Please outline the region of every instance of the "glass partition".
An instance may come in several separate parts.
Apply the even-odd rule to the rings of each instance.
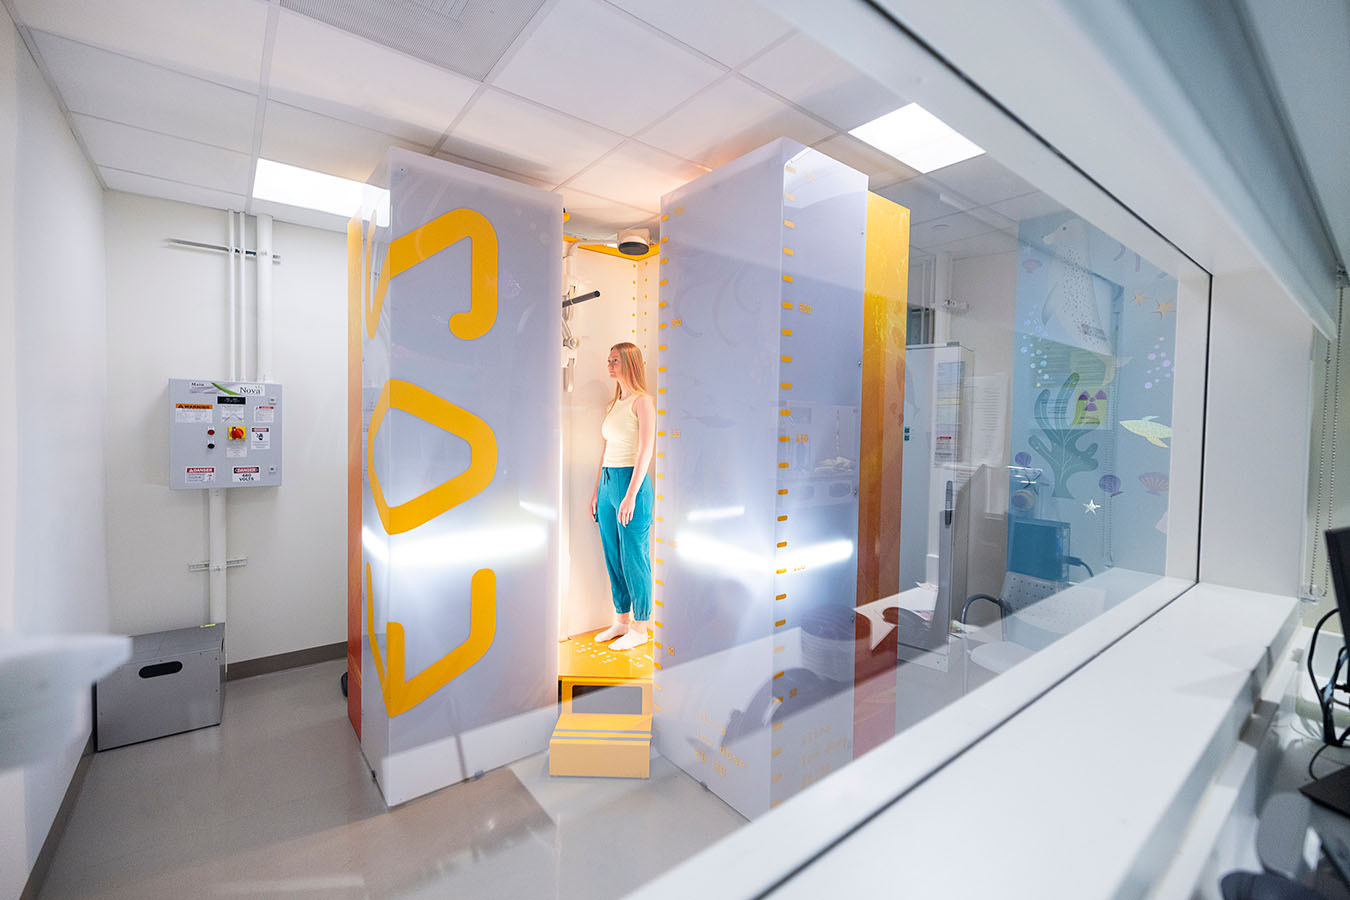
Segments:
[[[467,546],[453,591],[434,583],[417,600],[437,615],[463,607],[465,571],[520,549],[493,516],[530,524],[530,579],[511,591],[501,575],[496,669],[475,662],[409,717],[365,738],[368,754],[411,757],[440,774],[425,789],[476,776],[477,766],[442,757],[446,736],[488,723],[512,739],[484,768],[517,754],[512,771],[557,826],[625,829],[644,848],[644,871],[615,877],[601,895],[629,890],[738,825],[759,817],[911,729],[943,726],[938,713],[1016,683],[1026,664],[1167,577],[1194,579],[1208,276],[1158,236],[1103,212],[1103,197],[1066,205],[941,122],[942,111],[908,102],[788,25],[751,60],[722,74],[737,103],[695,102],[667,111],[575,176],[544,179],[564,200],[563,244],[540,215],[502,210],[514,254],[556,252],[562,297],[500,281],[501,296],[521,297],[497,344],[430,343],[430,312],[403,303],[416,287],[439,309],[434,265],[390,296],[407,330],[367,342],[366,415],[378,404],[379,367],[417,366],[508,418],[492,509],[462,510],[450,538]],[[605,646],[615,572],[590,497],[616,384],[604,377],[605,353],[625,341],[642,351],[653,414],[650,643],[616,651]],[[382,639],[412,595],[397,568],[399,540],[373,528],[374,573],[371,630]],[[432,472],[458,472],[467,464],[421,440],[421,425],[391,418],[419,453],[402,495]],[[487,177],[445,168],[435,210],[416,209],[416,225],[469,204]],[[582,800],[579,778],[638,779]],[[369,435],[374,465],[397,453],[388,432]],[[671,23],[644,4],[616,4],[660,30]],[[560,441],[540,401],[547,391],[559,392]],[[757,119],[742,107],[755,98],[792,114]],[[367,722],[387,698],[366,678]],[[456,163],[474,162],[474,142],[454,141]],[[435,660],[440,633],[430,633],[417,664]],[[707,825],[708,831],[668,829],[666,819]],[[465,265],[464,246],[435,265]],[[384,244],[407,231],[397,216]],[[524,372],[532,388],[510,393]]]
[[[818,150],[780,140],[667,194],[662,204],[655,570],[655,743],[662,754],[747,817],[757,816],[894,735],[985,685],[1167,573],[1175,395],[1180,381],[1199,374],[1204,343],[1178,343],[1178,316],[1203,319],[1205,295],[981,153],[923,174],[910,170],[885,185]],[[887,257],[908,283],[880,298],[865,283]],[[904,227],[885,228],[868,206],[893,209]]]

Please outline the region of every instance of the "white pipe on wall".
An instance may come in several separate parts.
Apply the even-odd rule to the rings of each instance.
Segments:
[[[256,368],[256,380],[264,383],[272,380],[273,321],[272,273],[272,246],[273,218],[267,214],[259,214],[256,218],[256,254],[255,258],[257,271],[256,318],[257,351]]]
[[[246,315],[245,261],[246,257],[246,213],[238,211],[238,252],[234,255],[237,268],[237,290],[233,301],[236,307],[236,320],[237,334],[236,338],[237,356],[232,362],[231,378],[238,381],[246,370],[247,354],[246,338],[247,334]]]
[[[227,532],[226,493],[223,488],[207,489],[208,521],[207,529],[208,555],[208,622],[223,624],[226,620],[227,594]],[[229,377],[232,382],[240,377],[243,339],[243,315],[242,302],[245,217],[243,212],[227,211],[229,245],[228,274],[228,317]]]
[[[229,319],[228,323],[229,337],[228,375],[232,380],[238,376],[235,367],[238,351],[237,345],[238,327],[238,313],[235,300],[237,291],[236,282],[236,263],[235,216],[233,211],[227,211],[228,229],[228,291]]]
[[[209,587],[208,591],[209,605],[209,621],[213,623],[224,623],[226,619],[227,575],[227,555],[226,548],[227,538],[225,489],[213,488],[207,491],[208,499]]]

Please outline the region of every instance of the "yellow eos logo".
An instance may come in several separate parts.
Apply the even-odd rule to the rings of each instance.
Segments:
[[[485,217],[473,210],[460,209],[447,213],[392,242],[371,303],[368,281],[364,281],[366,330],[369,337],[374,339],[390,279],[465,238],[471,240],[471,305],[469,311],[452,316],[449,321],[450,331],[461,339],[472,340],[483,336],[492,328],[496,318],[498,274],[498,242],[492,225]],[[370,272],[373,256],[373,222],[365,250],[365,272]]]
[[[488,486],[496,470],[497,448],[494,434],[486,422],[463,409],[424,389],[405,381],[390,379],[385,385],[373,411],[368,428],[367,463],[371,492],[385,531],[392,535],[410,531],[475,496]],[[387,412],[391,408],[405,411],[466,440],[471,447],[471,463],[464,473],[398,506],[390,507],[385,499],[374,463],[373,448],[376,436]]]
[[[490,647],[495,635],[496,576],[492,569],[480,569],[472,576],[470,591],[470,635],[463,644],[411,679],[405,677],[405,630],[401,624],[392,620],[387,623],[388,665],[386,671],[376,636],[373,611],[371,569],[367,562],[366,567],[367,625],[372,644],[372,652],[388,715],[392,717],[408,711],[449,683],[479,660]]]
[[[391,378],[385,385],[369,422],[366,458],[372,497],[387,534],[409,532],[477,495],[489,485],[496,472],[497,446],[491,427],[472,413],[416,385]],[[487,218],[472,210],[458,208],[391,242],[372,301],[369,283],[374,254],[374,223],[363,238],[359,221],[353,219],[348,228],[349,270],[353,303],[359,290],[367,334],[374,339],[390,279],[465,238],[471,240],[470,310],[449,317],[450,332],[464,340],[475,340],[492,329],[497,313],[498,245],[495,231]],[[479,569],[472,577],[470,587],[470,634],[464,643],[409,680],[405,671],[405,628],[392,619],[387,622],[387,666],[379,645],[374,622],[371,567],[366,563],[366,622],[387,715],[396,716],[413,708],[476,663],[487,651],[495,638],[496,576],[492,569]],[[379,429],[389,409],[400,409],[467,440],[471,449],[471,464],[463,473],[393,508],[386,502],[375,467],[372,448]]]

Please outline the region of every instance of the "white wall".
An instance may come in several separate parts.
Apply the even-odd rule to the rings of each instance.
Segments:
[[[1282,595],[1296,595],[1300,581],[1308,469],[1310,356],[1314,328],[1304,313],[1264,272],[1254,271],[1213,278],[1201,525],[1200,580]]]
[[[956,303],[966,305],[964,312],[952,312],[948,318],[948,337],[973,350],[973,384],[976,391],[1002,389],[1001,455],[976,461],[1001,467],[1009,457],[1008,450],[1014,354],[1018,252],[1012,252],[960,259],[952,261],[950,295]],[[967,593],[1001,593],[1006,563],[1007,478],[1000,474],[989,481],[989,492],[972,507],[971,542],[968,551]]]
[[[950,329],[952,339],[975,350],[974,369],[976,376],[1002,373],[1011,378],[1014,358],[1017,273],[1018,253],[1011,252],[954,260],[952,264],[951,298],[958,303],[968,304],[966,311],[952,314]]]
[[[232,491],[228,498],[229,556],[248,556],[248,566],[230,570],[228,594],[230,658],[248,659],[345,641],[347,624],[347,416],[347,284],[345,235],[277,222],[274,226],[274,249],[284,260],[274,267],[274,322],[273,375],[283,385],[285,406],[285,484],[279,489]]]
[[[106,199],[108,274],[108,384],[114,385],[108,430],[109,593],[114,630],[132,634],[200,624],[207,619],[207,575],[187,568],[207,558],[206,495],[199,491],[171,492],[167,487],[167,378],[221,378],[228,377],[228,268],[225,254],[169,246],[170,237],[220,245],[227,242],[226,213],[190,205],[111,192]],[[228,492],[228,557],[247,557],[247,565],[228,570],[228,657],[234,662],[345,640],[346,265],[344,235],[276,223],[273,248],[283,259],[274,269],[274,377],[283,384],[286,431],[284,486]],[[250,298],[256,277],[254,261],[244,267]]]
[[[0,234],[0,273],[14,273],[14,242],[4,237],[13,235],[16,222],[15,191],[17,176],[16,164],[19,114],[18,101],[17,68],[19,56],[27,54],[8,16],[0,17],[0,175],[0,215],[4,215],[4,227]],[[0,416],[7,422],[17,421],[15,358],[15,283],[12,277],[0,277]],[[0,572],[14,572],[14,561],[17,488],[17,441],[0,440]],[[9,630],[15,627],[14,586],[12,578],[0,577],[0,630]]]
[[[568,565],[561,604],[560,639],[606,626],[611,620],[614,611],[597,528],[590,515],[589,504],[604,447],[599,429],[614,388],[604,365],[611,345],[630,340],[644,350],[649,388],[655,395],[658,377],[657,306],[658,261],[654,258],[638,263],[581,249],[575,253],[574,268],[579,295],[600,289],[601,297],[576,305],[571,328],[579,342],[573,392],[563,396],[563,503]],[[650,473],[654,484],[658,460],[653,457]]]
[[[1346,431],[1350,416],[1350,350],[1316,334],[1312,358],[1313,376],[1313,408],[1311,412],[1310,473],[1307,498],[1307,524],[1303,584],[1310,582],[1317,587],[1317,602],[1304,608],[1304,622],[1310,626],[1338,604],[1331,578],[1324,529],[1350,526],[1350,478],[1343,473],[1350,472],[1350,434]],[[1339,632],[1341,627],[1338,617],[1333,617],[1325,626]],[[1340,377],[1337,382],[1336,371],[1339,367]]]
[[[0,16],[0,216],[4,217],[0,235],[12,235],[15,222],[14,192],[18,121],[17,58],[25,52],[8,16]],[[0,771],[0,896],[16,896],[28,874],[23,772],[20,768]],[[11,573],[14,569],[17,481],[17,441],[0,439],[0,572]],[[14,353],[14,279],[0,276],[0,421],[16,421]],[[0,576],[0,632],[14,629],[14,579]],[[14,242],[0,238],[0,273],[13,273]]]
[[[0,84],[4,84],[0,211],[7,218],[1,271],[12,274],[0,289],[0,388],[8,424],[0,455],[6,486],[0,490],[0,566],[13,577],[0,579],[0,627],[33,633],[106,631],[108,623],[104,521],[104,426],[109,390],[106,380],[105,277],[101,189],[36,66],[6,17],[0,57]],[[46,837],[89,736],[88,702],[82,704],[76,737],[43,761],[0,775],[0,896],[18,896]]]

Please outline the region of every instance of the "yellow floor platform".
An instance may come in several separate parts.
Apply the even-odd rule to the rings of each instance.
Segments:
[[[651,642],[629,651],[616,652],[593,640],[595,632],[589,632],[559,644],[560,716],[550,743],[549,770],[551,775],[644,778],[649,776],[651,728],[653,659]],[[582,713],[574,712],[574,697],[578,686],[593,688],[630,686],[640,689],[641,712],[603,711],[607,699],[603,693],[596,695],[590,704],[601,710]]]

